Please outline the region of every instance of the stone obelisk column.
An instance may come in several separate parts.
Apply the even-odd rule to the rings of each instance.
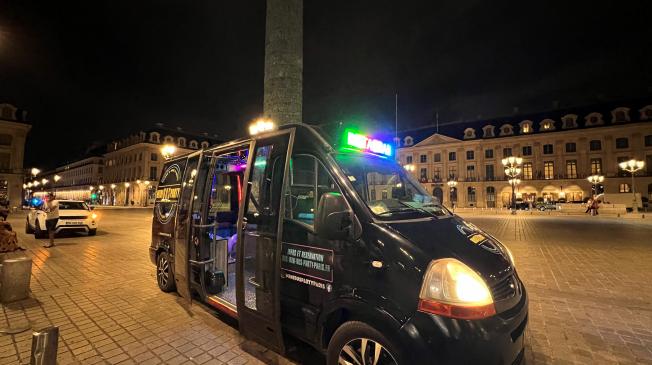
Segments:
[[[303,0],[267,0],[265,52],[264,88],[264,113],[265,117],[271,118],[277,125],[302,122],[303,41]]]

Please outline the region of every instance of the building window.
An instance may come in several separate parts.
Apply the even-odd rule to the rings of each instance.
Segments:
[[[508,157],[512,156],[512,148],[503,148],[503,157]]]
[[[474,151],[466,151],[466,159],[469,160],[474,160]]]
[[[640,114],[640,119],[643,120],[647,120],[652,119],[652,105],[648,105],[643,108],[639,110]]]
[[[485,168],[485,176],[486,180],[494,180],[495,177],[494,172],[494,165],[486,165]]]
[[[533,178],[532,167],[532,163],[530,162],[525,162],[523,165],[523,179],[530,180]]]
[[[441,181],[441,167],[437,166],[439,167],[435,167],[434,170],[433,177],[435,181]]]
[[[576,143],[572,142],[568,142],[570,143],[566,143],[565,148],[567,153],[575,153],[576,151]]]
[[[532,146],[523,146],[522,149],[522,155],[525,156],[531,156],[532,154]]]
[[[207,149],[209,146],[209,142],[205,141],[204,140],[201,144],[202,149]]]
[[[544,161],[544,179],[548,180],[554,178],[554,162],[550,161],[546,161],[545,163]]]
[[[628,138],[616,138],[616,148],[621,149],[628,148]]]
[[[476,201],[476,188],[472,187],[468,187],[467,190],[467,202],[470,203],[475,203]]]
[[[160,141],[160,134],[156,132],[152,132],[150,135],[150,142],[157,143],[161,142]],[[114,147],[116,148],[113,148],[117,150],[117,142]]]
[[[449,161],[455,161],[456,159],[456,152],[449,152]]]
[[[591,174],[602,174],[602,170],[601,165],[602,167],[602,162],[601,158],[592,158],[590,162],[591,164]]]
[[[149,180],[155,181],[158,180],[157,169],[157,167],[155,166],[151,166],[150,169]]]
[[[193,140],[191,140],[189,144],[189,147],[193,149],[197,149],[198,148],[198,144],[197,141]]]
[[[421,168],[420,171],[420,180],[423,181],[427,180],[427,169],[425,168]]]
[[[611,112],[612,114],[612,122],[615,123],[619,123],[626,122],[630,121],[629,116],[629,108],[624,107],[620,107],[615,109]]]
[[[173,137],[168,135],[164,137],[164,143],[169,144],[175,143],[174,142],[174,141]]]
[[[9,134],[0,134],[0,145],[5,146],[11,146],[13,137]]]
[[[500,135],[503,136],[513,135],[513,128],[512,126],[508,124],[504,124],[500,129]]]
[[[10,167],[11,155],[8,153],[0,153],[0,170],[6,170],[10,169]]]
[[[553,154],[553,145],[551,144],[547,144],[543,145],[543,154]]]
[[[455,180],[457,175],[456,172],[456,167],[454,166],[450,166],[448,172],[448,180]]]
[[[555,129],[554,122],[554,121],[550,119],[546,119],[540,122],[540,131],[551,131]]]
[[[407,164],[411,164],[413,161],[413,157],[412,155],[408,155],[407,157],[406,155],[406,162]]]
[[[489,159],[494,157],[493,154],[493,149],[486,149],[485,152],[485,158],[489,158]]]
[[[601,149],[601,141],[599,140],[591,140],[589,144],[590,146],[590,150],[593,151],[600,151]]]
[[[562,118],[562,129],[569,129],[576,128],[577,126],[577,115],[573,114],[568,114],[563,117]]]
[[[427,155],[423,154],[421,155],[420,156],[420,163],[427,163]]]
[[[644,143],[645,147],[652,147],[652,135],[646,135],[644,138]]]
[[[496,197],[495,188],[489,185],[486,189],[486,193],[487,207],[490,208],[495,208],[496,201]]]
[[[464,132],[464,139],[472,139],[476,138],[475,133],[475,129],[471,128],[466,128]]]
[[[178,143],[179,147],[185,148],[186,146],[186,139],[183,137],[179,137],[178,139]]]
[[[405,146],[409,146],[413,145],[413,138],[410,136],[408,136],[404,138],[404,144]]]
[[[494,137],[494,128],[496,128],[492,125],[488,125],[484,127],[483,128],[483,137],[485,138],[489,138]]]
[[[151,153],[151,161],[157,161],[158,159],[158,154],[156,153]]]
[[[577,161],[575,160],[567,160],[566,163],[566,178],[571,179],[576,179],[577,177]]]
[[[622,193],[628,193],[630,192],[630,188],[629,184],[625,183],[621,183],[620,185],[619,183],[619,192]]]
[[[467,165],[466,173],[467,175],[467,179],[471,180],[475,179],[475,166],[473,165]]]
[[[434,162],[441,162],[441,154],[439,153],[435,153],[434,156]]]
[[[521,134],[527,134],[532,132],[532,121],[528,120],[526,120],[519,123],[520,127],[520,130]]]

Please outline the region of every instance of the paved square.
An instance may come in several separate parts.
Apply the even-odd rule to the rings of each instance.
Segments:
[[[151,216],[149,210],[101,210],[100,229],[95,237],[66,237],[58,239],[56,248],[47,250],[40,246],[45,242],[24,234],[24,215],[14,214],[10,219],[29,255],[34,259],[32,285],[33,299],[3,306],[0,315],[0,328],[28,325],[35,329],[51,324],[60,326],[59,364],[108,364],[203,364],[234,364],[289,363],[288,360],[242,338],[234,328],[214,317],[212,313],[197,305],[188,306],[177,296],[160,292],[155,281],[155,271],[148,258]],[[494,235],[508,245],[516,256],[517,268],[530,293],[530,315],[528,364],[621,364],[652,363],[652,224],[636,221],[583,217],[494,216],[490,217],[469,216],[469,220]],[[31,346],[31,330],[13,335],[0,335],[0,364],[28,363]],[[295,359],[307,364],[323,363],[323,359],[313,354]]]

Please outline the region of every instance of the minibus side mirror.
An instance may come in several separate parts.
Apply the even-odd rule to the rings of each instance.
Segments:
[[[361,231],[360,223],[349,208],[344,198],[341,194],[332,192],[323,194],[320,199],[318,204],[317,213],[315,217],[315,230],[318,236],[327,239],[332,240],[355,239],[356,233]]]

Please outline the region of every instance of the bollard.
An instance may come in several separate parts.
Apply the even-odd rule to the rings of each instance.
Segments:
[[[5,259],[2,263],[2,270],[0,274],[0,302],[7,303],[24,299],[29,296],[29,288],[30,282],[32,261],[31,258],[23,257]]]
[[[32,347],[30,361],[30,365],[56,365],[59,329],[55,326],[50,326],[37,331],[33,332],[32,343]]]

